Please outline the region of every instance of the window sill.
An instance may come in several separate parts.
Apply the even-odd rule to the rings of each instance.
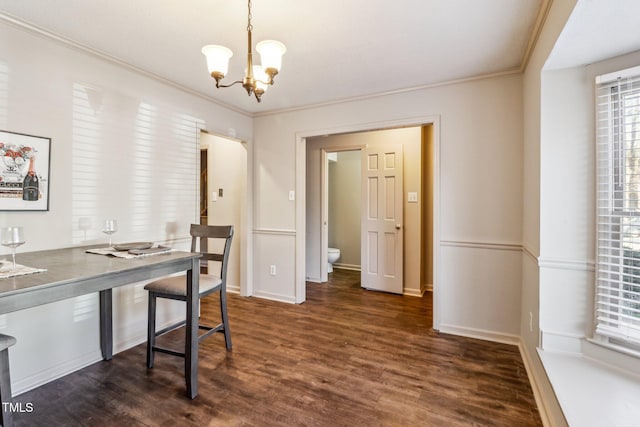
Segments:
[[[618,427],[637,426],[640,418],[640,377],[615,367],[578,354],[563,353],[539,349],[538,353],[568,424],[572,426],[589,427],[614,426]]]

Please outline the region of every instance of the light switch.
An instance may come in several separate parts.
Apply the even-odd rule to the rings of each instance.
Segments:
[[[417,192],[408,192],[408,202],[411,203],[417,203],[418,201],[418,196]]]
[[[295,192],[296,191],[292,190],[290,191],[289,192],[289,201],[294,201],[295,199]]]
[[[214,190],[211,194],[211,202],[216,202],[218,198],[217,192],[215,191]]]

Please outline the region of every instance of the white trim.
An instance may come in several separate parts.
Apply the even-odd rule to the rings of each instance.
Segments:
[[[249,118],[254,117],[251,113],[230,104],[225,103],[219,100],[171,80],[133,65],[107,53],[80,43],[74,40],[22,20],[4,12],[0,12],[0,20],[12,25],[17,28],[21,29],[56,42],[67,47],[106,61],[148,78],[202,99]]]
[[[537,375],[535,375],[535,371],[532,362],[531,356],[527,350],[527,346],[521,337],[518,346],[523,363],[529,380],[540,417],[544,427],[551,427],[552,425],[549,414],[548,405],[541,383]],[[544,379],[548,381],[546,377]],[[540,364],[542,366],[541,361]]]
[[[333,264],[334,268],[346,270],[357,271],[361,271],[361,266],[359,265],[349,264],[339,263],[335,263]]]
[[[44,370],[37,372],[18,381],[12,383],[12,396],[16,396],[34,389],[42,385],[53,381],[69,374],[75,372],[102,360],[102,356],[100,350],[95,350],[53,366],[49,366]]]
[[[241,204],[241,219],[243,222],[243,228],[241,238],[245,246],[244,257],[241,256],[241,261],[240,296],[252,296],[254,291],[253,268],[253,261],[254,243],[252,230],[254,218],[254,169],[253,165],[254,161],[253,134],[252,138],[242,142],[246,145],[247,157],[246,197],[244,209]]]
[[[501,77],[520,74],[522,70],[518,68],[498,72],[475,76],[471,77],[445,81],[423,85],[365,95],[360,95],[329,101],[287,108],[276,109],[267,111],[254,113],[253,117],[265,117],[265,116],[302,111],[331,106],[384,97],[399,94],[436,88],[440,87],[460,84]],[[308,135],[311,136],[319,136],[324,134]]]
[[[637,352],[628,349],[624,347],[609,344],[605,342],[601,342],[591,338],[588,338],[582,341],[582,353],[585,358],[619,371],[625,374],[630,374],[636,376],[640,382],[640,364]]]
[[[519,335],[509,334],[479,329],[446,324],[441,324],[439,330],[440,333],[444,333],[461,336],[478,339],[512,345],[518,345],[521,338]]]
[[[522,244],[522,249],[524,254],[528,256],[534,263],[538,264],[538,255],[526,244]]]
[[[586,260],[577,260],[554,258],[542,258],[542,257],[538,259],[538,266],[541,268],[558,269],[562,270],[587,271],[595,271],[595,262]]]
[[[519,66],[502,71],[475,76],[427,84],[402,89],[380,92],[375,94],[355,96],[343,99],[288,108],[277,109],[253,113],[211,97],[174,81],[142,69],[99,50],[82,44],[74,40],[22,20],[5,12],[0,13],[0,20],[19,28],[49,39],[72,48],[113,63],[147,77],[203,99],[247,117],[252,118],[329,106],[403,93],[471,82],[499,77],[519,74],[524,72],[538,40],[552,4],[553,0],[542,0],[534,26],[527,41],[527,45]]]
[[[305,302],[306,294],[306,279],[305,275],[306,263],[305,253],[306,245],[306,139],[315,136],[364,131],[372,131],[413,126],[420,127],[431,124],[433,128],[434,162],[434,175],[433,202],[434,206],[433,219],[433,252],[434,256],[433,269],[434,284],[433,299],[433,328],[438,329],[440,307],[439,296],[437,290],[439,263],[440,212],[441,206],[439,185],[440,187],[440,115],[430,115],[397,120],[357,123],[330,128],[301,131],[295,133],[295,185],[297,197],[295,203],[296,228],[295,233],[295,250],[296,254],[295,267],[295,298],[297,303]]]
[[[426,290],[422,290],[411,288],[405,288],[403,291],[403,295],[407,296],[416,297],[421,297],[424,295],[425,291]]]
[[[490,242],[470,241],[448,240],[441,240],[440,242],[441,246],[470,248],[481,249],[499,250],[506,251],[515,251],[522,252],[522,246],[520,243],[508,242]]]
[[[253,234],[266,235],[271,235],[292,236],[296,236],[296,230],[288,229],[282,229],[260,228],[255,228],[257,229],[253,229]]]
[[[572,334],[567,333],[550,331],[540,329],[540,349],[544,351],[552,351],[558,353],[563,353],[575,355],[580,355],[582,352],[582,342],[585,337],[584,335]]]
[[[597,85],[608,84],[616,81],[620,79],[631,78],[636,77],[640,75],[640,65],[635,67],[629,68],[598,76],[596,76],[595,81]]]
[[[296,298],[288,295],[282,295],[260,290],[257,290],[253,296],[269,300],[286,303],[292,304],[297,303]]]

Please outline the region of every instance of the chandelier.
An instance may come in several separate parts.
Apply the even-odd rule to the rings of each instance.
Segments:
[[[244,79],[235,81],[230,84],[221,84],[221,81],[225,76],[228,70],[229,59],[234,55],[231,50],[223,46],[217,45],[207,45],[202,48],[202,52],[206,57],[208,69],[211,75],[216,81],[216,88],[226,88],[241,83],[250,97],[253,94],[258,102],[261,102],[261,97],[270,85],[273,85],[274,78],[278,73],[281,67],[282,56],[286,51],[286,47],[280,42],[273,40],[266,40],[261,42],[256,45],[256,49],[261,57],[262,65],[253,65],[252,50],[252,27],[251,0],[248,0],[248,22],[247,26],[248,42],[247,64]]]

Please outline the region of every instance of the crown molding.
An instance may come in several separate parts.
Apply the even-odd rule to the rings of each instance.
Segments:
[[[372,99],[393,95],[429,89],[446,86],[455,85],[471,82],[507,76],[521,74],[522,72],[520,67],[510,69],[497,72],[458,79],[450,80],[417,86],[365,95],[361,95],[318,103],[310,104],[299,106],[254,113],[252,117],[262,117],[266,116],[312,109]]]
[[[521,73],[525,71],[531,57],[536,46],[550,11],[553,1],[554,0],[542,0],[538,12],[534,26],[532,30],[521,62],[520,69]]]
[[[114,64],[133,72],[163,84],[169,86],[217,105],[224,108],[243,115],[252,119],[252,114],[244,110],[223,102],[171,80],[146,70],[142,69],[111,55],[99,50],[80,43],[74,40],[20,19],[4,12],[0,12],[0,22],[4,22],[17,28],[58,43],[75,50]]]
[[[411,87],[365,95],[356,96],[323,102],[253,113],[218,100],[174,81],[140,68],[107,53],[80,43],[76,41],[13,16],[4,12],[0,12],[0,21],[53,41],[103,60],[113,63],[128,70],[207,101],[249,118],[254,118],[313,109],[378,98],[405,93],[442,87],[519,74],[524,72],[536,45],[549,13],[553,0],[542,0],[538,12],[535,23],[531,32],[521,63],[517,67],[497,72],[457,79],[449,80]]]

